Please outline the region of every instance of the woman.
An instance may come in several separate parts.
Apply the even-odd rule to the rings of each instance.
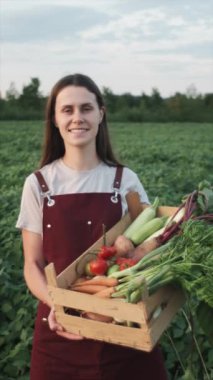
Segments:
[[[107,229],[111,228],[127,210],[125,195],[131,190],[139,192],[142,203],[148,203],[148,198],[135,173],[119,164],[114,155],[110,144],[103,99],[98,87],[89,77],[81,74],[67,76],[58,81],[54,87],[47,103],[45,142],[40,170],[32,174],[26,179],[23,191],[20,214],[16,227],[22,229],[24,255],[24,274],[27,285],[31,291],[40,300],[36,320],[31,362],[31,380],[87,380],[119,380],[128,376],[132,379],[166,379],[166,374],[158,348],[149,354],[127,348],[86,339],[78,335],[68,333],[56,322],[44,275],[44,266],[53,261],[58,274],[102,235],[102,225],[105,224]],[[43,318],[48,318],[48,323],[43,322]]]

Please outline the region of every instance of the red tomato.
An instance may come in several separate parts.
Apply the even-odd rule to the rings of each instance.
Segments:
[[[108,268],[108,264],[107,263],[104,259],[98,258],[99,259],[95,259],[89,262],[89,271],[94,275],[104,275],[106,272]]]
[[[113,246],[102,246],[98,254],[98,257],[104,259],[108,259],[113,257],[114,255],[115,257],[116,252],[116,248]]]
[[[135,265],[137,262],[138,261],[130,258],[128,258],[121,257],[117,259],[116,262],[119,266],[119,269],[122,270],[123,270],[130,267]]]

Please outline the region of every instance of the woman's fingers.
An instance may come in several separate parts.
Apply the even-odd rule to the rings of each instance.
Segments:
[[[80,335],[74,334],[64,331],[60,332],[62,331],[56,331],[57,335],[59,335],[65,338],[72,340],[82,340],[85,338]]]
[[[53,331],[64,331],[63,327],[59,324],[57,323],[55,315],[55,312],[53,308],[52,307],[48,317],[49,328]]]
[[[80,340],[84,339],[83,337],[77,334],[74,334],[66,332],[63,327],[59,324],[58,324],[56,320],[54,308],[52,308],[49,314],[48,318],[49,328],[53,331],[54,331],[59,335],[68,339],[73,340]]]

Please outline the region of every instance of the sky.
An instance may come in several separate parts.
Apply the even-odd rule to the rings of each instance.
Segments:
[[[198,93],[205,94],[213,91],[213,0],[76,0],[0,0],[0,87],[1,95],[4,96],[12,81],[20,93],[24,86],[30,83],[31,78],[36,77],[40,79],[41,83],[40,89],[44,97],[48,94],[55,83],[63,76],[77,72],[89,75],[98,85],[102,89],[106,87],[116,94],[131,93],[138,96],[143,93],[151,94],[153,88],[157,88],[163,97],[170,96],[176,92],[186,93],[189,88],[195,88]]]

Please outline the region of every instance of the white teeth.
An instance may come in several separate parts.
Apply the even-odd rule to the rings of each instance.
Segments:
[[[68,129],[69,132],[76,131],[80,131],[78,132],[82,131],[86,131],[89,129],[83,128],[71,128],[73,129]]]

